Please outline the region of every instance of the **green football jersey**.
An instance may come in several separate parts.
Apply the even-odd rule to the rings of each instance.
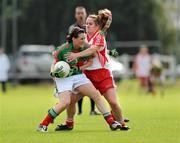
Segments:
[[[67,59],[67,55],[72,52],[76,52],[74,50],[73,44],[71,42],[68,47],[66,43],[64,44],[60,45],[62,46],[57,47],[53,53],[53,55],[56,61],[63,61],[67,62],[70,66],[71,69],[69,75],[67,76],[78,75],[76,74],[80,74],[83,72],[78,68],[83,65],[85,61],[86,61],[90,58],[92,57],[90,56],[85,57],[74,59],[76,60],[70,61]],[[78,52],[79,52],[83,51],[87,49],[86,47],[81,47]]]

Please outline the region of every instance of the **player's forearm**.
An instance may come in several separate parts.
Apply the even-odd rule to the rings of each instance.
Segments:
[[[82,51],[83,52],[76,53],[77,58],[78,57],[82,57],[89,56],[94,54],[98,51],[98,47],[96,46],[92,46],[86,50]]]
[[[91,59],[87,61],[84,65],[79,68],[82,70],[83,70],[92,65],[93,61],[92,59]]]
[[[80,66],[80,70],[83,70],[90,66],[89,64],[84,64],[86,65]]]

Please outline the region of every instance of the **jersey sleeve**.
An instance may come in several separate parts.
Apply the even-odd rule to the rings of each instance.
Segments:
[[[66,43],[62,44],[62,45],[57,47],[52,53],[52,54],[56,63],[57,62],[60,60],[59,57],[60,53],[63,49],[67,47],[67,45],[69,44]]]

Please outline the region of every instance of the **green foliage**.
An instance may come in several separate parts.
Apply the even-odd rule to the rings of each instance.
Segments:
[[[174,41],[174,30],[172,26],[168,24],[167,20],[164,15],[164,11],[162,8],[162,4],[157,2],[156,0],[138,0],[134,1],[130,0],[105,0],[101,1],[95,0],[67,0],[63,1],[55,0],[52,1],[48,0],[18,0],[18,45],[27,44],[52,44],[56,46],[60,44],[65,39],[68,27],[75,22],[74,15],[74,8],[79,5],[86,6],[88,13],[96,13],[99,9],[106,8],[110,9],[113,14],[113,22],[108,33],[110,33],[108,38],[111,41],[117,40],[121,41],[138,40],[158,40],[162,41],[163,48],[167,49],[171,46]],[[7,39],[8,47],[11,47],[12,30],[11,13],[12,6],[10,1],[8,1],[8,6],[6,10],[9,16],[8,29],[8,37]],[[164,51],[171,52],[166,50]]]
[[[175,42],[175,28],[170,21],[168,21],[167,17],[164,12],[164,10],[162,6],[162,4],[160,1],[155,8],[154,6],[154,18],[156,22],[155,24],[156,24],[157,29],[158,33],[158,37],[159,39],[162,43],[163,49],[162,53],[170,54],[174,54]]]

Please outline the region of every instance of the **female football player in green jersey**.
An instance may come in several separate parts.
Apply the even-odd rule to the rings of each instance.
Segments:
[[[98,108],[102,114],[112,130],[116,130],[121,128],[120,124],[114,120],[111,114],[105,104],[103,99],[98,93],[96,89],[87,77],[82,73],[82,69],[89,65],[91,62],[91,57],[87,57],[79,58],[75,60],[71,61],[68,61],[66,55],[70,52],[79,52],[86,48],[83,45],[85,38],[85,34],[84,30],[77,27],[72,30],[72,31],[67,39],[69,44],[68,47],[64,45],[60,46],[58,49],[53,52],[54,60],[54,62],[51,69],[51,76],[53,76],[55,82],[57,87],[58,93],[59,103],[58,103],[53,107],[48,110],[48,114],[47,115],[39,125],[37,130],[41,132],[47,132],[48,126],[51,122],[52,123],[55,118],[60,114],[71,104],[71,100],[78,100],[78,95],[75,95],[75,92],[89,97],[93,99],[95,102]],[[66,77],[62,78],[57,75],[53,73],[53,68],[54,64],[59,61],[64,61],[68,63],[69,63],[71,70],[70,74]]]

